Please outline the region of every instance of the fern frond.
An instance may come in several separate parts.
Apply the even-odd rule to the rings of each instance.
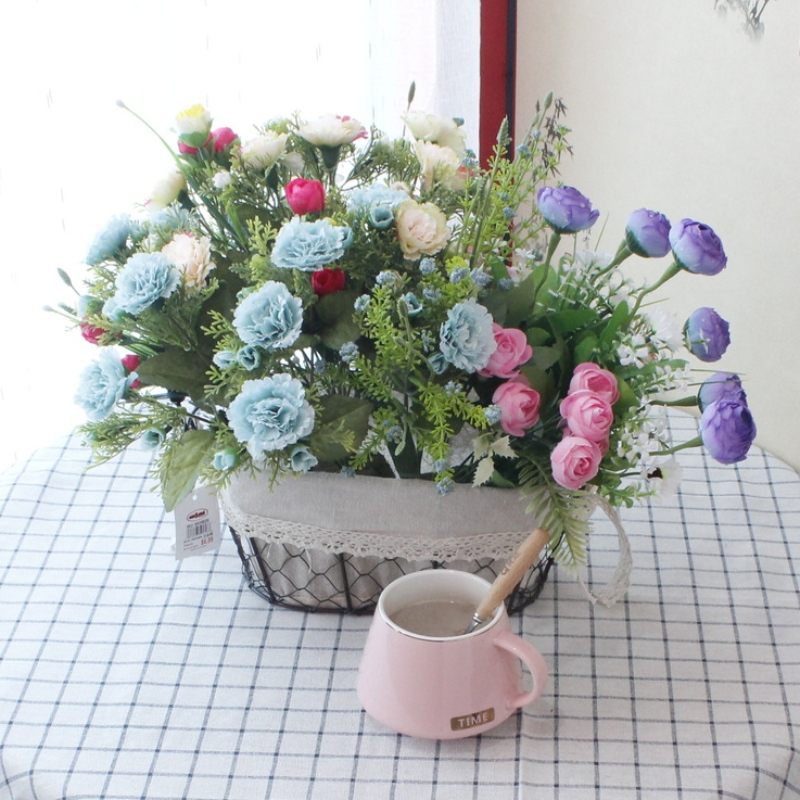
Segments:
[[[534,458],[525,455],[521,459],[520,484],[524,494],[529,500],[527,511],[535,517],[538,525],[548,531],[550,538],[548,548],[552,557],[572,573],[587,563],[587,540],[591,525],[589,521],[592,505],[588,492],[568,490],[556,484],[551,478],[547,469]]]

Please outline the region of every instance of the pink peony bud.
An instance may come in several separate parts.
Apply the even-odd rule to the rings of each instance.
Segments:
[[[602,368],[591,362],[582,362],[575,367],[569,388],[570,393],[582,390],[588,390],[600,396],[612,405],[618,401],[620,395],[616,376],[611,372]]]
[[[596,443],[600,443],[607,439],[614,420],[614,414],[610,403],[601,396],[588,390],[583,389],[571,393],[560,402],[560,413],[565,420],[571,433]]]
[[[522,436],[538,422],[541,399],[539,393],[530,387],[524,379],[517,378],[500,385],[495,391],[491,401],[501,409],[500,425],[505,432],[514,436]]]
[[[288,183],[285,188],[286,198],[291,209],[295,214],[302,215],[321,212],[324,208],[326,199],[324,186],[320,181],[295,178]]]
[[[505,329],[495,323],[493,323],[493,333],[497,347],[490,357],[488,363],[485,368],[479,370],[479,375],[510,379],[519,374],[518,367],[527,362],[532,356],[532,348],[528,343],[525,335],[521,330],[512,328]]]
[[[553,479],[560,485],[568,489],[577,490],[597,475],[602,457],[601,448],[594,442],[579,436],[567,435],[556,445],[551,454],[551,463],[553,474]]]

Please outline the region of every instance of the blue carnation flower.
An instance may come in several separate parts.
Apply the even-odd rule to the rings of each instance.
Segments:
[[[366,214],[372,226],[380,230],[388,228],[394,221],[394,209],[402,202],[408,198],[407,193],[401,190],[394,190],[384,184],[376,183],[368,187],[353,190],[348,197],[348,210],[357,214]]]
[[[275,267],[312,272],[341,258],[352,242],[352,230],[347,226],[333,226],[328,218],[309,222],[295,216],[290,222],[282,227],[276,238],[271,258]]]
[[[261,354],[259,348],[252,345],[246,345],[239,350],[236,354],[236,360],[238,364],[248,371],[252,371],[258,368],[261,363]]]
[[[284,284],[274,281],[268,281],[258,290],[248,295],[241,301],[234,314],[233,325],[243,342],[248,345],[253,345],[269,349],[279,349],[291,346],[299,337],[303,321],[303,310],[302,301],[291,294]]]
[[[213,468],[218,471],[223,472],[232,470],[238,464],[238,452],[233,448],[227,448],[223,450],[216,452],[213,457]]]
[[[214,365],[221,369],[227,369],[233,364],[237,363],[237,354],[231,350],[222,350],[215,353],[212,358]]]
[[[116,403],[121,400],[136,376],[135,371],[129,374],[115,350],[103,350],[96,361],[85,368],[80,377],[79,387],[74,400],[84,411],[90,420],[96,422],[105,419],[111,412]]]
[[[289,457],[291,469],[295,472],[300,473],[305,473],[318,464],[318,460],[309,449],[306,445],[296,445],[292,450]]]
[[[405,303],[407,310],[408,316],[415,316],[422,312],[423,306],[418,297],[413,293],[409,292],[409,293],[404,294],[402,298]]]
[[[231,403],[228,410],[229,422],[234,435],[238,440],[246,444],[249,452],[255,461],[262,461],[267,453],[280,450],[296,442],[313,431],[315,418],[314,408],[307,401],[302,383],[288,374],[278,374],[264,379],[245,381],[241,392]]]
[[[86,263],[91,266],[96,266],[105,261],[112,258],[124,247],[131,232],[131,222],[129,216],[124,214],[113,218],[109,221],[103,230],[98,233],[89,247],[86,257]]]
[[[153,450],[158,448],[165,442],[165,434],[163,430],[154,428],[150,428],[144,432],[141,438],[141,444],[144,450]]]
[[[116,294],[111,298],[114,316],[109,315],[112,319],[119,316],[119,312],[126,312],[134,316],[145,310],[161,299],[167,298],[178,288],[180,281],[180,273],[166,257],[159,253],[138,253],[129,258],[115,280]]]
[[[497,347],[493,331],[493,320],[487,309],[472,299],[457,304],[448,311],[447,319],[440,327],[440,350],[445,359],[451,364],[459,369],[472,373],[484,368]]]

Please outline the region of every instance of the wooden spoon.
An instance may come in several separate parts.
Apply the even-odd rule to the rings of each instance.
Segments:
[[[487,594],[477,608],[465,633],[470,633],[490,617],[517,585],[538,556],[549,540],[549,533],[542,528],[537,528],[524,540],[507,562],[503,569],[492,583]]]

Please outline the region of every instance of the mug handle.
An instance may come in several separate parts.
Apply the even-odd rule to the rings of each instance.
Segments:
[[[497,635],[494,641],[495,645],[513,654],[527,666],[533,678],[533,687],[531,691],[522,694],[510,700],[509,704],[511,708],[521,708],[539,697],[542,693],[547,682],[548,672],[545,660],[534,646],[522,638],[508,631],[503,631]]]

